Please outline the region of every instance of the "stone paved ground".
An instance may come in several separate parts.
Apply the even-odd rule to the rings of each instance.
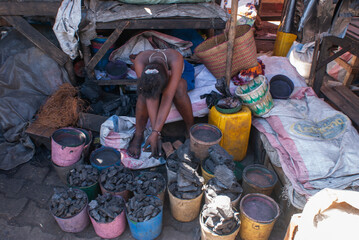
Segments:
[[[0,172],[0,240],[63,240],[100,239],[94,231],[92,226],[90,225],[81,233],[72,234],[63,232],[59,227],[50,213],[48,207],[50,198],[55,187],[66,187],[61,182],[51,166],[48,152],[42,151],[42,154],[38,154],[29,162],[9,171],[4,171]],[[200,238],[200,228],[198,219],[188,223],[181,223],[177,221],[172,217],[169,209],[168,196],[166,196],[163,219],[163,227],[162,232],[158,239],[196,240]],[[277,222],[271,234],[270,240],[282,239],[286,230],[286,226],[280,218]],[[133,239],[128,226],[125,231],[118,239]]]

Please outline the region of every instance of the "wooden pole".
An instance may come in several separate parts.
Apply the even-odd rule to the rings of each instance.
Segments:
[[[229,31],[228,42],[227,52],[226,67],[225,78],[226,76],[226,83],[228,87],[229,87],[231,76],[232,64],[232,60],[234,45],[235,36],[236,28],[237,16],[238,4],[238,0],[232,0],[231,5],[231,15]]]

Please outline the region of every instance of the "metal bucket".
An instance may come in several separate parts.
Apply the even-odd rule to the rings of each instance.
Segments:
[[[56,165],[61,166],[69,166],[77,162],[80,158],[85,145],[86,137],[84,133],[76,129],[70,128],[63,128],[57,130],[52,134],[51,141],[51,156],[52,160]]]
[[[196,124],[191,127],[190,132],[190,150],[194,153],[195,157],[199,159],[201,162],[209,156],[208,149],[212,146],[219,143],[221,141],[222,135],[220,129],[215,126],[210,124],[200,123],[201,124]]]
[[[240,218],[241,222],[240,235],[241,239],[246,240],[267,240],[269,237],[273,228],[274,224],[278,217],[280,213],[279,207],[277,203],[271,198],[263,194],[255,193],[251,193],[242,198],[240,205]]]
[[[159,214],[153,218],[147,221],[141,222],[136,222],[128,218],[128,216],[127,215],[127,220],[129,225],[132,236],[136,239],[141,240],[151,240],[156,238],[161,234],[162,228],[163,211],[163,207],[161,207],[161,210]]]
[[[268,196],[271,194],[278,180],[278,178],[276,174],[272,171],[268,169],[263,165],[257,164],[253,164],[255,165],[250,165],[244,168],[242,176],[243,180],[242,185],[244,193],[244,194],[253,193],[260,193],[264,194]]]

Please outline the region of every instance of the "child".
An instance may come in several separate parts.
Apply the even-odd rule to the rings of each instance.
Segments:
[[[128,154],[132,157],[139,158],[141,151],[141,144],[143,140],[145,127],[149,117],[151,123],[152,131],[145,144],[144,148],[151,145],[151,156],[156,157],[161,156],[161,132],[173,102],[185,123],[188,135],[190,127],[193,125],[193,116],[191,103],[187,91],[187,81],[181,77],[185,69],[183,57],[179,52],[173,49],[156,49],[144,51],[137,55],[134,61],[134,68],[138,79],[137,86],[138,98],[136,106],[136,132],[128,148]]]

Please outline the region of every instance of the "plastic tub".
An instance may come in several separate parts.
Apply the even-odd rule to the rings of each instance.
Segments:
[[[126,216],[130,229],[132,235],[135,239],[140,240],[151,240],[156,238],[161,234],[162,228],[163,211],[163,207],[161,207],[161,210],[159,214],[153,218],[147,221],[141,222],[136,222],[130,219]]]
[[[215,126],[210,124],[200,123],[201,124],[196,124],[191,127],[190,132],[190,150],[194,153],[195,157],[202,161],[208,157],[209,156],[208,151],[209,147],[219,143],[222,137],[222,133],[220,129]]]
[[[168,188],[168,193],[170,201],[170,206],[172,215],[177,221],[184,222],[188,222],[192,221],[199,215],[202,197],[203,195],[203,190],[200,195],[193,199],[180,199],[174,196]]]
[[[107,239],[111,238],[115,238],[119,236],[125,231],[126,226],[125,209],[125,205],[124,208],[122,212],[111,222],[107,223],[96,222],[96,220],[92,218],[90,214],[89,215],[93,226],[96,233],[99,237]],[[119,197],[121,196],[116,196]]]
[[[79,161],[69,166],[64,166],[66,167],[56,165],[52,160],[52,165],[61,181],[65,184],[67,184],[67,176],[69,173],[71,169],[75,168],[80,165],[84,164],[84,156],[82,155]]]
[[[55,219],[62,231],[66,232],[77,233],[82,231],[86,228],[89,223],[89,219],[87,211],[88,207],[88,199],[86,203],[80,212],[74,216],[73,216],[66,218],[61,218],[54,215],[50,209],[50,211],[52,215]]]
[[[56,165],[61,166],[69,166],[75,163],[80,159],[82,152],[84,148],[86,137],[84,133],[76,129],[70,128],[62,128],[57,130],[52,134],[51,141],[51,156],[52,160]]]
[[[267,240],[269,237],[273,228],[274,224],[278,217],[280,213],[279,207],[277,203],[271,198],[265,195],[257,193],[251,193],[242,198],[240,205],[240,218],[241,222],[240,235],[241,239],[246,240]]]
[[[240,229],[240,223],[238,223],[238,225],[231,233],[224,235],[220,235],[216,233],[211,230],[204,224],[202,214],[200,216],[201,235],[201,239],[204,240],[235,240],[236,236],[237,236]]]
[[[272,78],[270,81],[270,92],[272,96],[272,98],[277,99],[288,99],[293,91],[294,89],[294,85],[293,83],[287,76],[279,74],[272,77]]]
[[[121,163],[121,153],[117,150],[115,148],[109,147],[102,147],[95,150],[91,153],[90,160],[91,165],[100,171],[109,167],[116,165],[120,165]]]

